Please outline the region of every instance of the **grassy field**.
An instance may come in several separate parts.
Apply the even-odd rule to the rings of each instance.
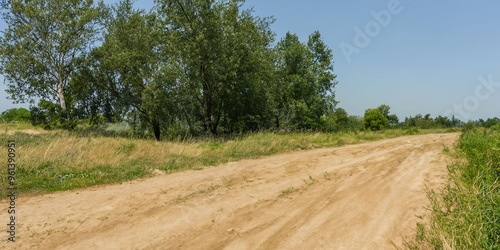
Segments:
[[[242,159],[253,158],[296,150],[303,150],[326,147],[331,147],[397,137],[412,134],[455,132],[449,129],[436,130],[396,129],[376,132],[342,133],[294,133],[290,134],[268,133],[256,133],[230,139],[194,139],[186,141],[166,142],[158,142],[151,140],[131,139],[119,137],[89,136],[76,135],[62,130],[44,131],[27,124],[0,124],[0,146],[0,162],[7,162],[7,140],[16,140],[16,184],[21,195],[31,195],[111,183],[120,183],[124,181],[153,176],[158,169],[167,173],[185,170],[198,170],[223,163]],[[7,185],[7,170],[0,172],[3,184]],[[5,187],[0,189],[1,198],[5,197],[7,191]]]
[[[429,248],[440,249],[500,249],[500,126],[495,128],[491,130],[481,129],[472,129],[463,133],[454,150],[445,149],[445,153],[449,153],[455,158],[455,162],[448,166],[449,174],[449,182],[442,191],[438,192],[431,190],[427,192],[431,203],[429,207],[431,214],[429,225],[419,224],[416,242],[409,247],[415,249]]]

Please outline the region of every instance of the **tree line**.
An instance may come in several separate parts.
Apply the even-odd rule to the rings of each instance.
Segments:
[[[270,27],[274,20],[271,16],[263,18],[255,15],[252,9],[243,9],[244,0],[157,0],[153,9],[148,11],[133,8],[133,1],[125,0],[112,6],[87,0],[12,0],[3,6],[2,15],[8,26],[4,31],[0,41],[0,72],[6,79],[8,96],[16,102],[31,102],[31,118],[34,124],[71,129],[83,122],[93,125],[108,122],[130,121],[139,131],[150,130],[159,141],[162,133],[175,127],[194,135],[242,132],[267,129],[304,130],[325,130],[327,115],[333,113],[336,105],[334,88],[337,83],[333,68],[333,55],[318,31],[312,33],[306,42],[301,42],[298,36],[290,32],[276,42],[274,33]]]
[[[478,127],[491,128],[500,126],[500,118],[495,117],[486,119],[480,119],[472,121],[464,122],[458,119],[453,116],[450,118],[440,115],[434,118],[430,117],[430,114],[423,115],[419,114],[407,117],[402,121],[394,114],[390,114],[390,106],[384,104],[376,108],[367,109],[363,117],[348,114],[343,108],[336,107],[333,113],[329,114],[325,119],[324,125],[321,131],[328,132],[356,132],[369,130],[374,131],[388,129],[428,129],[451,128],[469,128]],[[21,122],[25,123],[27,122],[36,123],[36,119],[29,110],[22,108],[14,108],[4,111],[0,115],[0,122]],[[134,122],[131,120],[126,120],[127,125]],[[123,127],[123,124],[117,124],[113,127]],[[178,126],[174,131],[179,132]]]
[[[166,135],[170,137],[226,134],[265,130],[294,131],[342,131],[379,130],[392,127],[410,127],[427,128],[464,126],[458,119],[439,116],[433,119],[430,115],[409,117],[400,122],[397,116],[390,113],[390,106],[384,105],[366,110],[364,117],[351,116],[336,104],[334,88],[337,84],[332,52],[324,42],[319,31],[314,32],[302,43],[297,35],[289,32],[279,40],[271,29],[274,18],[256,16],[252,9],[244,9],[244,0],[156,0],[153,8],[148,11],[133,8],[133,0],[124,0],[114,5],[106,5],[102,1],[95,3],[91,0],[10,0],[1,5],[2,15],[7,25],[0,38],[0,72],[5,78],[10,99],[18,103],[30,102],[30,112],[14,109],[2,113],[3,120],[30,120],[33,124],[51,128],[73,129],[83,125],[98,126],[104,123],[126,122],[132,126],[134,133],[154,135],[157,140]],[[478,126],[494,124],[496,120],[476,121]]]

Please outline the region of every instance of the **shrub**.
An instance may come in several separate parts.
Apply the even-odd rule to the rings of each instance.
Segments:
[[[29,110],[28,110],[24,108],[13,108],[3,112],[2,113],[1,117],[3,121],[8,122],[18,121],[19,122],[29,122],[31,118],[31,114],[30,114]]]
[[[374,130],[380,130],[385,128],[389,126],[389,120],[381,113],[379,109],[369,109],[365,111],[364,120],[364,125],[365,129]]]

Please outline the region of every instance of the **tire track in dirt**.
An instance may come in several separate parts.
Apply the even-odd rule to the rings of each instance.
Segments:
[[[383,249],[403,246],[403,240],[413,238],[417,214],[424,214],[423,207],[427,202],[423,186],[438,187],[446,180],[446,157],[441,154],[444,145],[450,146],[459,138],[457,133],[410,136],[349,146],[294,152],[252,160],[244,160],[198,171],[188,171],[115,185],[110,185],[27,198],[19,198],[17,233],[20,237],[14,245],[1,240],[0,248],[38,249],[269,249]],[[0,237],[7,238],[7,233],[1,232]],[[5,210],[0,218],[8,218]],[[4,200],[0,206],[7,206]]]

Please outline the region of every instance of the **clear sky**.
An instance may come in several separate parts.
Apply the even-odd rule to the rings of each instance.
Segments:
[[[391,112],[398,115],[401,120],[410,115],[430,113],[433,118],[439,115],[454,115],[465,121],[500,116],[500,1],[490,0],[479,1],[383,0],[332,1],[322,0],[301,1],[297,0],[247,0],[246,6],[253,6],[257,16],[274,16],[276,20],[271,29],[276,32],[278,41],[288,31],[297,33],[304,42],[313,31],[319,30],[328,46],[333,50],[335,64],[334,68],[339,83],[335,90],[339,106],[347,110],[349,114],[362,116],[367,108],[374,108],[382,104],[391,106]],[[0,111],[19,106],[6,99],[5,84],[0,85]],[[153,0],[138,0],[135,5],[140,8],[148,9],[153,6]],[[6,24],[0,24],[0,29],[4,29]],[[118,1],[104,1],[109,4]]]

